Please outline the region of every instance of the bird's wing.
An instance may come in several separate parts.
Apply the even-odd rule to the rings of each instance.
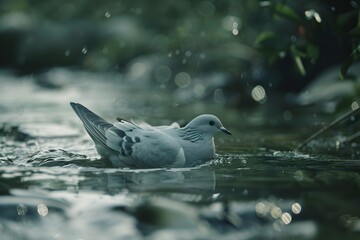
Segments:
[[[109,128],[113,127],[113,125],[103,119],[82,105],[80,104],[71,102],[70,104],[73,109],[83,123],[84,126],[86,130],[97,146],[98,147],[107,148],[106,143],[106,135],[105,137],[106,132]]]
[[[106,145],[110,148],[118,152],[119,153],[119,157],[123,156],[124,157],[131,157],[133,150],[133,146],[140,142],[141,130],[138,126],[124,120],[114,123],[113,127],[109,128],[105,133],[106,141]]]
[[[162,130],[173,129],[179,129],[180,127],[180,125],[176,122],[171,123],[173,124],[161,126],[156,126],[155,128]]]
[[[186,160],[184,151],[178,140],[162,131],[156,130],[154,131],[149,131],[143,134],[140,138],[140,142],[133,146],[133,151],[132,155],[134,159],[139,167],[184,167]]]
[[[129,122],[122,120],[114,123],[114,127],[109,128],[106,133],[106,145],[120,154],[119,157],[129,157],[133,160],[132,164],[138,167],[166,167],[183,166],[185,163],[185,156],[182,148],[176,139],[165,132],[155,127],[150,126],[142,127],[132,122]]]

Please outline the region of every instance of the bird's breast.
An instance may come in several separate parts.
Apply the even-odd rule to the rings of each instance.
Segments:
[[[186,166],[192,166],[194,165],[203,163],[211,159],[215,156],[215,149],[213,140],[212,138],[205,141],[200,141],[192,143],[192,142],[183,143],[182,145],[183,147],[186,160]]]

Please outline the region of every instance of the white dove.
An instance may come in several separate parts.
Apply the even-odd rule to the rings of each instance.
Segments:
[[[163,168],[189,167],[206,162],[215,156],[215,147],[213,137],[217,132],[223,132],[230,135],[232,134],[223,126],[221,122],[216,116],[208,114],[204,114],[195,118],[182,128],[176,123],[166,126],[151,126],[147,124],[138,124],[120,119],[116,122],[112,124],[106,121],[79,103],[69,103],[83,123],[86,130],[95,143],[96,149],[101,157],[109,159],[115,167],[150,168]]]

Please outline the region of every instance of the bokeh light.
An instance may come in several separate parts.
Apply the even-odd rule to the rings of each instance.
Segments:
[[[266,101],[266,94],[265,89],[260,85],[255,86],[252,90],[251,93],[252,98],[257,102],[261,103],[265,103]]]
[[[48,214],[48,210],[49,212],[47,205],[43,204],[45,203],[40,203],[39,205],[38,203],[37,210],[37,211],[40,216],[47,216]]]
[[[301,203],[293,203],[291,208],[293,213],[295,214],[299,214],[301,212],[302,208],[300,204]]]
[[[179,73],[175,76],[175,80],[174,80],[176,85],[181,88],[184,88],[190,85],[191,81],[191,78],[189,74],[185,72],[181,72]]]
[[[292,217],[290,213],[285,212],[285,213],[282,214],[281,217],[282,222],[287,225],[288,224],[290,224],[292,220]]]

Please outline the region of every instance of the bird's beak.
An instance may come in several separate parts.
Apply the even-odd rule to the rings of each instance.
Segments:
[[[219,129],[223,132],[229,135],[232,135],[230,131],[229,131],[224,127],[220,127]]]

